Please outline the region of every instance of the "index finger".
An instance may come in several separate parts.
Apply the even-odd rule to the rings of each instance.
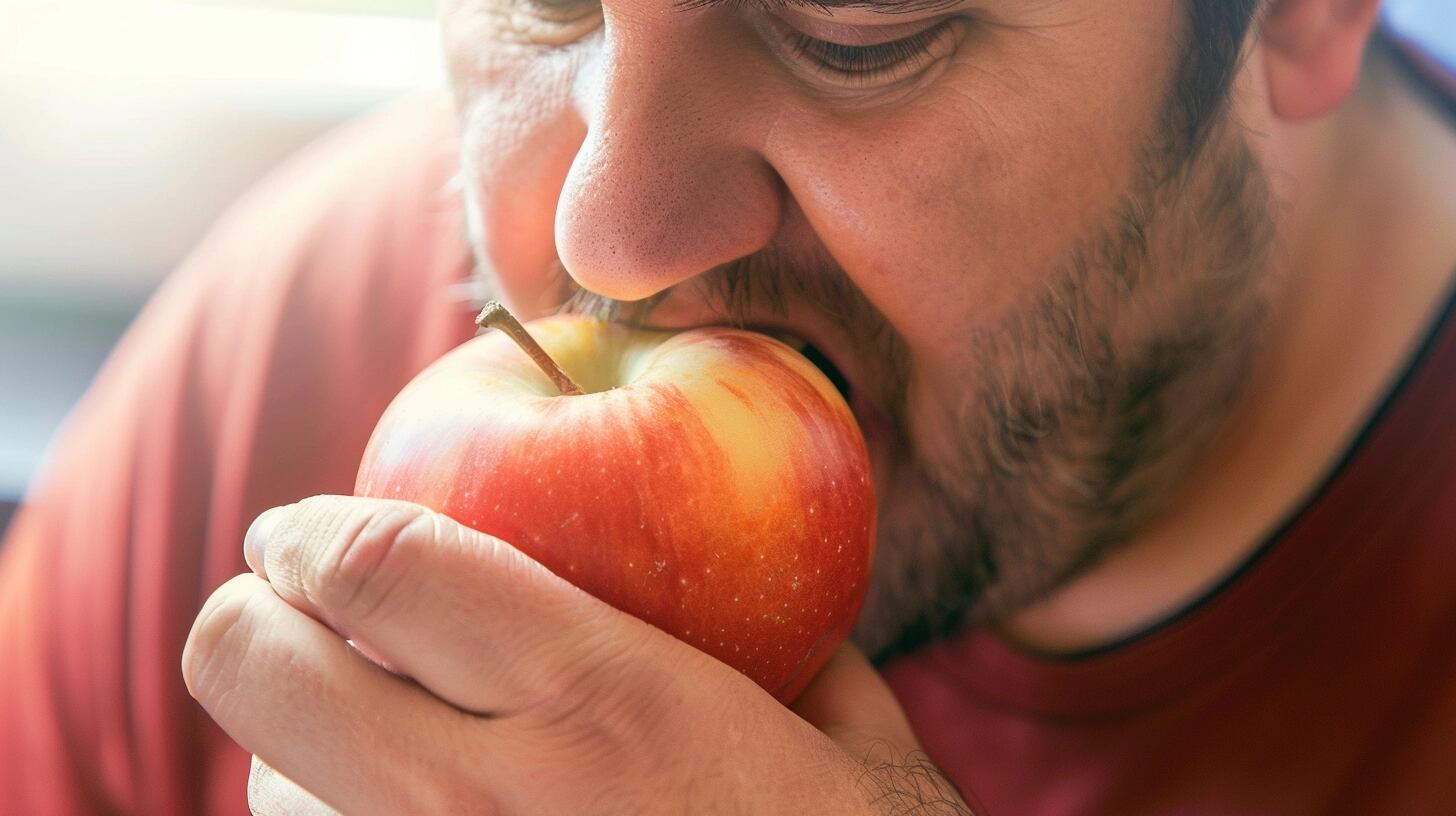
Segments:
[[[470,712],[504,715],[543,705],[569,705],[579,677],[588,672],[600,680],[616,672],[636,672],[636,663],[621,658],[646,648],[698,654],[665,634],[597,600],[502,541],[459,524],[418,504],[369,498],[318,495],[269,518],[261,560],[255,566],[284,600],[316,617],[450,703]],[[639,689],[652,681],[638,676],[629,685]]]

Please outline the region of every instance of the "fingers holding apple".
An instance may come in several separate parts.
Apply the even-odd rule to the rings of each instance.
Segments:
[[[256,772],[249,791],[257,813],[288,813],[323,802],[348,814],[481,811],[505,813],[685,812],[709,802],[742,812],[883,813],[918,798],[952,813],[953,791],[914,757],[914,738],[889,691],[863,658],[848,647],[840,649],[789,711],[741,673],[664,632],[598,601],[500,542],[420,506],[370,498],[321,496],[278,511],[249,534],[259,574],[235,578],[209,601],[190,637],[183,665],[190,689],[231,736],[279,772]],[[345,636],[357,637],[417,682],[386,671],[347,646]]]
[[[319,496],[279,510],[249,532],[260,574],[240,576],[218,590],[197,619],[184,656],[184,673],[190,690],[234,739],[328,804],[350,813],[457,812],[465,803],[506,812],[581,812],[582,803],[627,768],[639,775],[660,766],[659,783],[683,786],[704,760],[684,747],[690,732],[718,741],[718,728],[735,728],[744,712],[783,709],[741,674],[667,634],[602,603],[499,542],[418,505],[359,497]],[[388,672],[347,645],[354,638],[407,677]]]
[[[234,578],[211,597],[192,629],[182,662],[189,690],[236,741],[331,806],[348,813],[423,813],[472,811],[497,802],[505,812],[583,812],[569,803],[606,784],[623,764],[612,752],[626,745],[649,745],[687,700],[702,715],[727,723],[744,691],[772,700],[738,673],[690,646],[586,594],[504,544],[418,505],[359,497],[319,496],[275,511],[249,534],[259,573]],[[378,662],[349,647],[346,637],[365,643]],[[563,773],[581,785],[567,797]],[[540,808],[555,800],[569,809]],[[566,756],[565,771],[551,763]]]

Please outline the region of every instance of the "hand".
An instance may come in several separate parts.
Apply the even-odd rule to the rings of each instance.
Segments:
[[[258,757],[248,792],[255,814],[327,812],[301,789],[348,814],[503,813],[969,813],[958,794],[924,756],[890,691],[856,649],[843,647],[790,711],[734,669],[573,587],[507,544],[414,504],[323,495],[263,514],[250,530],[244,551],[255,574],[239,576],[218,589],[198,615],[183,654],[183,670],[189,690],[235,740]]]

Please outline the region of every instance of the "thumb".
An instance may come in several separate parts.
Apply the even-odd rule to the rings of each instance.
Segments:
[[[843,747],[852,749],[867,742],[888,742],[901,751],[919,750],[919,745],[901,707],[888,686],[857,647],[845,641],[791,707],[795,712]]]

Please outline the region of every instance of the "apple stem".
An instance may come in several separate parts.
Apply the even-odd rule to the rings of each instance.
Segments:
[[[552,381],[563,395],[570,396],[581,395],[585,393],[531,336],[520,322],[499,302],[489,301],[476,318],[476,322],[480,327],[499,329],[512,339],[540,368]]]

